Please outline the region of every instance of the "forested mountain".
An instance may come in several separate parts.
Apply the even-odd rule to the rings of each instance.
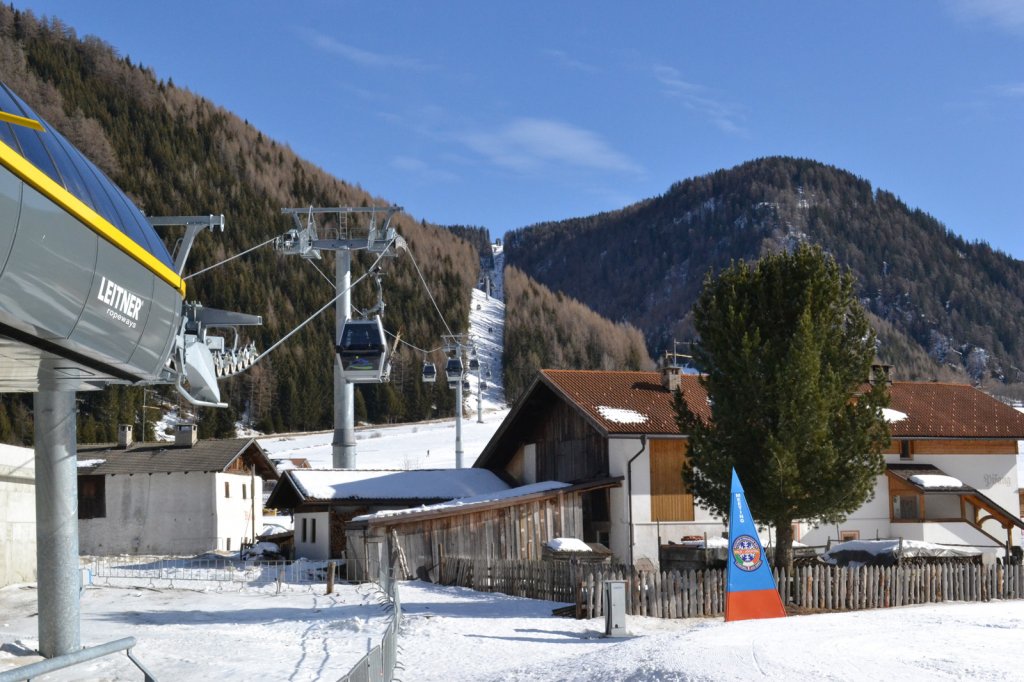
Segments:
[[[123,58],[98,38],[78,39],[71,27],[0,4],[0,78],[101,167],[149,215],[225,214],[228,228],[222,234],[203,234],[195,243],[186,272],[194,272],[285,232],[292,225],[279,213],[282,207],[388,205],[386,201],[328,175],[231,113]],[[322,315],[253,369],[221,385],[232,410],[202,410],[201,433],[228,433],[235,416],[248,404],[256,427],[268,431],[328,428],[332,420],[333,315]],[[264,326],[246,331],[263,350],[334,297],[332,284],[304,259],[280,256],[269,245],[241,259],[188,281],[188,298],[210,306],[264,315]],[[478,277],[479,261],[475,247],[449,231],[398,214],[396,221],[452,329],[467,329],[470,290]],[[422,354],[404,349],[395,365],[391,384],[357,388],[357,418],[378,421],[416,420],[453,411],[452,393],[441,383],[426,386],[419,381]],[[428,299],[407,253],[385,263],[384,295],[387,305],[385,327],[421,349],[436,348],[445,328]],[[141,422],[142,388],[115,388],[81,397],[79,432],[82,441],[115,439],[117,422]],[[27,396],[1,396],[0,401],[0,440],[24,442],[31,438]],[[377,294],[369,282],[353,290],[353,305],[369,308]],[[328,253],[318,267],[329,274],[334,270],[333,256]],[[353,280],[370,262],[361,257],[353,262]],[[163,233],[169,247],[181,233],[172,228]],[[175,401],[173,390],[161,392]]]
[[[514,267],[506,267],[504,273],[506,312],[503,366],[506,398],[510,403],[520,396],[534,379],[538,370],[543,368],[564,369],[643,370],[654,366],[646,351],[642,334],[630,324],[614,323],[599,315],[585,305],[560,293],[553,292]]]
[[[1012,384],[1024,380],[1024,298],[1024,264],[980,242],[966,242],[923,211],[910,209],[900,199],[841,169],[806,159],[771,157],[674,184],[666,193],[617,211],[576,219],[535,225],[508,234],[506,240],[506,260],[553,289],[580,300],[611,319],[632,323],[643,331],[648,349],[655,353],[669,347],[673,339],[691,339],[690,310],[708,271],[718,271],[735,259],[749,259],[802,242],[817,243],[852,270],[859,283],[859,297],[871,315],[879,340],[879,358],[894,364],[897,378],[969,380],[1013,393]]]

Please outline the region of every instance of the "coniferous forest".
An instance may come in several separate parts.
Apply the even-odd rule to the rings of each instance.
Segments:
[[[967,242],[923,211],[910,208],[895,196],[842,169],[805,159],[772,156],[677,183],[664,194],[617,211],[558,222],[540,224],[512,232],[506,238],[506,261],[555,290],[577,299],[610,319],[628,322],[641,329],[652,354],[671,347],[673,339],[688,340],[694,336],[690,311],[709,272],[718,273],[736,259],[750,260],[806,242],[820,245],[856,276],[858,295],[878,336],[878,357],[893,365],[896,379],[968,381],[1005,396],[1021,398],[1024,376],[1024,263],[979,242]]]
[[[328,175],[231,113],[133,63],[96,37],[80,38],[57,19],[42,19],[0,4],[0,73],[5,82],[121,186],[148,216],[225,214],[227,229],[221,234],[202,233],[193,248],[185,273],[194,272],[261,243],[293,227],[279,211],[284,207],[388,205],[387,201]],[[260,364],[220,385],[230,410],[202,409],[199,414],[201,435],[233,435],[233,422],[244,414],[256,428],[269,432],[328,428],[332,423],[333,314],[316,319]],[[269,246],[189,281],[187,297],[207,306],[263,315],[263,327],[246,328],[259,349],[266,348],[335,296],[332,284],[305,259],[281,256]],[[394,223],[407,242],[452,330],[466,329],[470,291],[478,276],[479,260],[475,247],[450,232],[398,213]],[[379,422],[414,420],[453,413],[453,396],[442,384],[424,385],[418,379],[423,354],[404,347],[398,354],[390,383],[357,388],[357,419]],[[384,263],[385,328],[418,348],[435,349],[445,328],[428,299],[408,254],[402,254]],[[114,441],[117,423],[134,423],[139,434],[144,409],[142,387],[114,387],[101,392],[80,394],[79,433],[81,442]],[[31,396],[0,396],[0,441],[31,442]],[[375,303],[376,289],[368,282],[353,291],[353,305],[364,309]],[[179,403],[175,391],[156,386],[156,394],[146,394],[147,405]],[[362,254],[353,260],[353,280],[372,262]],[[166,245],[171,249],[182,230],[162,227]],[[333,254],[326,254],[316,267],[333,275]],[[146,409],[150,423],[158,412]]]

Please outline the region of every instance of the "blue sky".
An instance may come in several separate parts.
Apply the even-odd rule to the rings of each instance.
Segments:
[[[301,2],[103,2],[14,0],[15,7],[61,18],[81,35],[97,35],[132,60],[236,113],[329,172],[434,223],[484,225],[494,236],[532,223],[597,213],[662,193],[674,182],[767,155],[808,157],[849,170],[934,216],[956,232],[1024,259],[1021,203],[1024,179],[1024,1],[1008,0],[761,2]]]

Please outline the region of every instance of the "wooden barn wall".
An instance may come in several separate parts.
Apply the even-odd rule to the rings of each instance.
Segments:
[[[608,476],[607,441],[582,417],[565,403],[558,400],[547,414],[537,430],[536,455],[537,480],[553,480],[572,483]]]
[[[374,527],[373,533],[396,531],[411,575],[437,580],[441,556],[502,559],[540,559],[546,541],[556,537],[583,538],[582,493],[572,492],[553,497],[476,512],[468,512],[416,522],[397,524],[386,529]]]

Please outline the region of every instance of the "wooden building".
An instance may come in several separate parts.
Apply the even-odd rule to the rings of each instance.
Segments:
[[[550,481],[517,487],[498,493],[482,495],[413,509],[380,512],[356,517],[346,526],[349,579],[361,580],[376,577],[382,563],[395,566],[403,576],[437,580],[441,558],[445,556],[490,560],[515,559],[540,559],[546,556],[546,543],[554,537],[578,537],[583,534],[583,500],[598,491],[620,484],[619,480],[606,478],[576,485]]]
[[[476,469],[422,470],[327,470],[292,469],[283,472],[281,479],[269,496],[267,506],[273,509],[286,510],[294,516],[294,556],[311,559],[340,559],[348,553],[345,526],[353,517],[386,510],[410,509],[485,494],[501,493],[510,486],[493,472]]]
[[[672,392],[678,388],[692,410],[706,420],[712,416],[707,396],[696,376],[681,374],[676,367],[656,372],[541,370],[473,466],[489,469],[518,485],[554,480],[573,485],[610,478],[623,480],[620,485],[600,487],[581,495],[582,541],[605,543],[621,562],[634,563],[645,558],[658,565],[661,546],[690,537],[719,536],[726,530],[725,522],[696,506],[680,475],[688,446],[675,421]],[[810,545],[825,545],[829,539],[896,537],[937,543],[970,545],[994,555],[1022,542],[1017,461],[1018,439],[1024,439],[1024,414],[967,385],[896,381],[890,385],[891,408],[886,411],[893,439],[886,463],[929,465],[931,474],[956,478],[961,485],[955,490],[928,489],[893,469],[877,478],[875,497],[838,526],[817,527],[807,523],[797,524],[794,538]],[[921,503],[912,509],[911,492]]]

